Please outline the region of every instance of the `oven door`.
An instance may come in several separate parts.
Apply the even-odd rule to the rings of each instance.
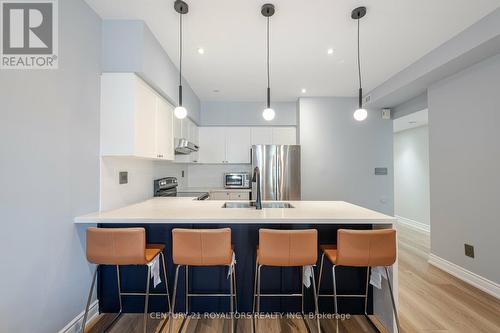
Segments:
[[[240,188],[244,187],[244,175],[242,174],[225,174],[224,184],[225,188]]]

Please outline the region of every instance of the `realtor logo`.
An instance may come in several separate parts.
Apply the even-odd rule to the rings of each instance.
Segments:
[[[2,39],[1,44],[1,59],[0,68],[5,69],[57,69],[58,65],[58,31],[57,0],[8,0],[0,0],[1,35]]]

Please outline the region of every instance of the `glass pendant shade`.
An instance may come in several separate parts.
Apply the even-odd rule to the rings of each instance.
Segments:
[[[187,115],[187,110],[183,106],[179,106],[174,109],[174,115],[179,119],[184,119]]]
[[[275,111],[271,108],[265,108],[262,114],[263,118],[267,121],[270,121],[274,119],[275,117]]]
[[[362,108],[360,108],[356,110],[353,115],[354,119],[358,121],[364,121],[367,117],[367,110]]]

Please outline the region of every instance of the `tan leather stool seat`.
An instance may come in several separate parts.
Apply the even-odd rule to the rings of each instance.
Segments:
[[[86,251],[88,261],[95,264],[110,265],[143,265],[148,263],[156,257],[161,252],[165,249],[165,245],[161,244],[146,244],[146,233],[144,228],[100,228],[92,227],[87,229],[87,233],[86,242],[87,242]]]
[[[325,249],[323,251],[326,257],[334,264],[336,264],[337,260],[337,250],[335,249]]]
[[[164,245],[158,244],[147,244],[147,246],[145,250],[145,258],[147,262],[149,262],[153,260],[158,254],[162,252],[165,247]]]
[[[317,230],[313,229],[301,230],[287,230],[259,229],[259,245],[257,245],[257,263],[261,265],[270,266],[295,266],[314,265],[317,260]]]
[[[174,264],[178,265],[197,266],[207,266],[230,265],[234,254],[233,247],[231,243],[231,229],[227,228],[217,229],[188,229],[176,228],[172,230],[172,242],[173,248],[172,255]]]
[[[335,244],[322,244],[324,245],[320,245],[320,250],[322,251],[332,249],[337,249],[337,245]]]

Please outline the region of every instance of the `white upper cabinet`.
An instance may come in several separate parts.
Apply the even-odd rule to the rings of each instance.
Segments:
[[[225,131],[225,127],[200,127],[199,130],[200,150],[199,151],[199,162],[204,163],[226,163],[226,148],[225,144],[226,142]]]
[[[273,144],[273,128],[271,127],[252,127],[251,130],[251,143],[252,145],[263,144]]]
[[[101,77],[101,156],[131,156],[145,158],[173,160],[174,156],[173,133],[173,115],[172,106],[149,86],[133,73],[104,73]]]
[[[183,120],[176,118],[174,114],[174,126],[173,124],[174,130],[174,137],[175,139],[182,138],[182,121]]]
[[[156,149],[157,157],[168,160],[172,160],[175,158],[174,153],[174,138],[172,134],[173,132],[173,120],[174,116],[173,111],[173,107],[164,100],[159,98],[156,103],[158,103],[156,113]]]
[[[151,158],[155,158],[157,154],[156,149],[156,139],[155,135],[157,99],[156,94],[141,80],[136,79],[135,82],[135,91],[134,134],[135,145],[134,150],[134,155],[141,157]]]
[[[251,146],[259,144],[296,145],[296,127],[199,127],[199,140],[200,149],[199,160],[200,163],[218,163],[247,164],[251,163]]]
[[[226,163],[241,164],[247,164],[251,162],[250,150],[251,146],[251,129],[248,127],[227,127],[225,131],[226,133]]]
[[[297,140],[296,139],[296,128],[294,127],[273,127],[272,130],[272,140],[273,144],[282,145],[295,145]]]

